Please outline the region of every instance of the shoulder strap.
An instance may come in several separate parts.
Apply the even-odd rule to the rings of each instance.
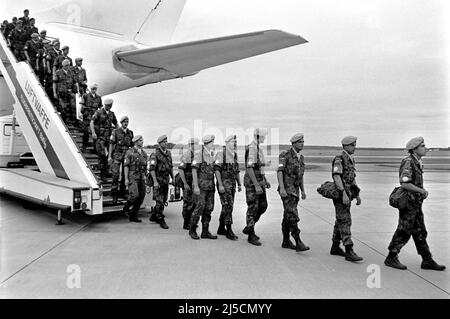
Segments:
[[[257,164],[259,165],[260,160],[259,157],[259,143],[257,143]]]
[[[226,146],[223,146],[223,165],[227,164],[226,163]]]

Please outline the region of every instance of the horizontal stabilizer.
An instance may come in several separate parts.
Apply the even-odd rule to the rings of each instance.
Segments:
[[[116,52],[117,59],[145,68],[152,68],[163,69],[179,76],[188,76],[197,73],[202,70],[281,49],[309,42],[299,36],[276,30],[264,31],[198,41],[153,48],[136,50],[130,51]]]

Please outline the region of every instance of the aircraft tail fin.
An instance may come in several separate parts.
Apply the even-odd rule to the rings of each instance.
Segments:
[[[38,21],[42,21],[48,23],[56,23],[69,25],[102,31],[112,33],[121,36],[125,39],[133,40],[146,45],[159,45],[168,43],[174,31],[186,2],[186,0],[128,0],[118,5],[111,5],[111,1],[107,0],[73,0],[63,2],[63,4],[51,8],[34,14]]]
[[[150,12],[139,29],[134,38],[136,42],[152,46],[166,44],[170,39],[175,30],[177,24],[185,4],[187,0],[159,0],[155,6]]]

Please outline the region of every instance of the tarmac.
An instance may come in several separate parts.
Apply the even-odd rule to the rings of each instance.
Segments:
[[[332,178],[326,170],[307,170],[304,177],[307,199],[299,204],[301,236],[304,242],[311,247],[310,251],[300,253],[280,247],[282,238],[281,234],[282,204],[276,189],[276,175],[272,172],[267,175],[273,186],[268,192],[269,208],[255,228],[263,244],[260,248],[250,245],[241,231],[245,223],[245,192],[237,193],[234,214],[234,229],[240,240],[233,242],[220,235],[218,240],[192,240],[182,228],[181,202],[171,203],[164,211],[170,230],[164,230],[154,223],[150,223],[146,212],[141,212],[142,224],[129,223],[125,216],[116,215],[94,218],[84,215],[66,215],[64,226],[55,226],[55,213],[47,210],[26,210],[19,201],[6,197],[0,197],[0,298],[211,298],[293,298],[297,299],[314,298],[429,298],[450,299],[450,273],[448,269],[442,272],[423,270],[412,239],[404,248],[399,257],[409,270],[403,271],[386,267],[383,262],[388,252],[387,247],[397,226],[398,212],[388,205],[388,195],[398,183],[398,172],[393,169],[362,169],[356,176],[362,191],[362,206],[352,206],[354,250],[365,259],[359,263],[351,263],[340,257],[329,255],[334,219],[334,209],[331,201],[320,196],[315,189],[323,182]],[[450,266],[449,244],[450,240],[450,171],[445,171],[425,172],[425,186],[430,194],[423,207],[431,251],[438,262]],[[217,231],[220,202],[216,194],[216,203],[211,222],[213,233]]]

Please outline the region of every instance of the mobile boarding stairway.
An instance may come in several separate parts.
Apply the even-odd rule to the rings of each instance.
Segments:
[[[97,215],[110,212],[116,212],[121,210],[124,203],[119,201],[114,207],[110,196],[111,180],[111,175],[106,183],[99,183],[99,172],[97,166],[98,161],[92,146],[83,153],[81,152],[82,136],[81,130],[74,126],[66,126],[59,114],[54,107],[33,71],[27,62],[18,62],[9,48],[4,37],[0,33],[0,70],[15,100],[14,107],[15,115],[36,162],[38,169],[22,168],[0,168],[0,193],[6,194],[58,210],[58,216],[63,212],[73,212],[82,211],[89,215]]]

